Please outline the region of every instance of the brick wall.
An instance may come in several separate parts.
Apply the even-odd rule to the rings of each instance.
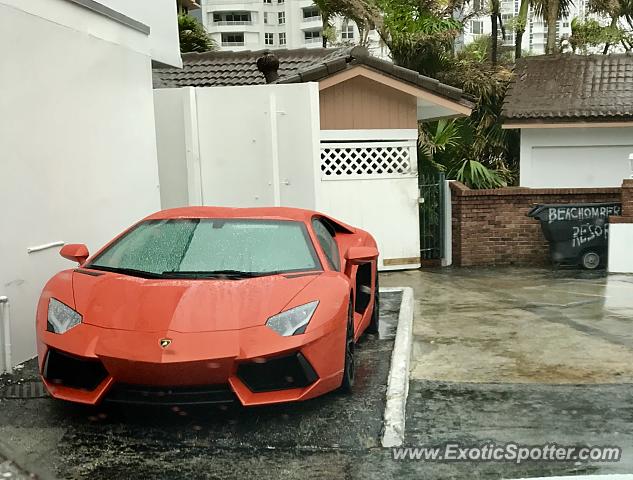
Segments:
[[[544,189],[534,189],[517,187],[489,190],[472,190],[458,182],[451,182],[452,205],[453,255],[453,264],[459,266],[516,265],[543,265],[549,262],[548,245],[542,234],[540,221],[525,216],[535,204],[577,203],[621,202],[620,188]],[[630,200],[633,212],[633,187]]]

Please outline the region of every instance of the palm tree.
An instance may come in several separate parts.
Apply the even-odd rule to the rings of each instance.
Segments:
[[[498,36],[499,26],[498,22],[500,18],[500,0],[491,0],[491,61],[493,65],[497,65],[498,49]]]
[[[523,35],[526,29],[528,12],[529,10],[530,0],[521,0],[521,3],[518,15],[515,21],[515,59],[521,58],[522,53],[522,43]]]
[[[547,33],[546,54],[552,54],[556,53],[557,49],[556,25],[558,20],[569,15],[570,6],[573,5],[573,0],[533,0],[533,6],[536,14],[541,17],[544,18],[548,29]]]
[[[318,7],[321,14],[323,27],[322,46],[326,49],[328,40],[328,35],[332,30],[331,19],[337,16],[341,16],[347,19],[354,21],[358,27],[361,38],[363,38],[365,31],[369,29],[368,21],[369,17],[376,15],[377,8],[373,4],[373,0],[313,0],[314,4]]]

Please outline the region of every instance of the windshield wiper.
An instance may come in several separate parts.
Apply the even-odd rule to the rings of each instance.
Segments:
[[[105,271],[110,272],[117,273],[144,278],[164,278],[164,276],[157,273],[134,269],[128,268],[113,267],[97,265],[90,265],[83,268]]]
[[[163,278],[168,278],[172,277],[181,278],[214,278],[218,277],[239,278],[252,278],[277,274],[278,272],[274,271],[268,272],[256,272],[226,269],[228,270],[197,271],[164,271],[162,274]]]

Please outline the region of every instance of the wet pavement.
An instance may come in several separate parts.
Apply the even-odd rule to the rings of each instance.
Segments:
[[[0,456],[0,479],[7,480],[24,480],[29,479],[29,475],[22,470],[14,463]]]
[[[409,461],[402,469],[403,474],[434,471],[434,476],[450,478],[510,478],[560,475],[633,473],[633,277],[593,272],[520,268],[497,268],[493,269],[442,269],[388,274],[380,278],[383,286],[395,285],[412,286],[415,292],[414,344],[405,441],[406,446],[433,446],[454,441],[465,446],[492,442],[498,445],[514,442],[533,445],[554,442],[560,445],[613,445],[623,448],[622,461],[615,463],[533,462],[520,465],[487,462],[429,463]]]
[[[60,478],[110,479],[115,478],[241,478],[275,472],[285,478],[304,478],[308,466],[315,478],[343,478],[359,457],[370,456],[372,451],[379,450],[385,399],[386,384],[401,293],[390,293],[381,295],[381,337],[366,334],[357,345],[357,375],[354,393],[350,396],[336,392],[305,402],[267,407],[244,408],[238,405],[217,407],[177,408],[83,407],[42,398],[0,400],[0,440],[22,455],[41,472],[49,472]],[[15,385],[37,381],[36,364],[32,361],[14,375],[1,377],[0,393],[15,392]]]
[[[607,275],[603,272],[517,268],[496,268],[492,269],[442,269],[393,273],[381,277],[383,287],[394,284],[414,287],[416,313],[414,320],[414,348],[412,360],[412,377],[416,379],[445,381],[568,384],[633,383],[633,276]]]

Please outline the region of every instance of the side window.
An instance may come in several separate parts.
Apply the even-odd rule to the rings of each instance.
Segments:
[[[313,228],[319,242],[328,260],[331,267],[332,268],[338,271],[340,270],[340,258],[338,246],[331,231],[326,227],[322,221],[318,219],[313,219],[312,224]]]

